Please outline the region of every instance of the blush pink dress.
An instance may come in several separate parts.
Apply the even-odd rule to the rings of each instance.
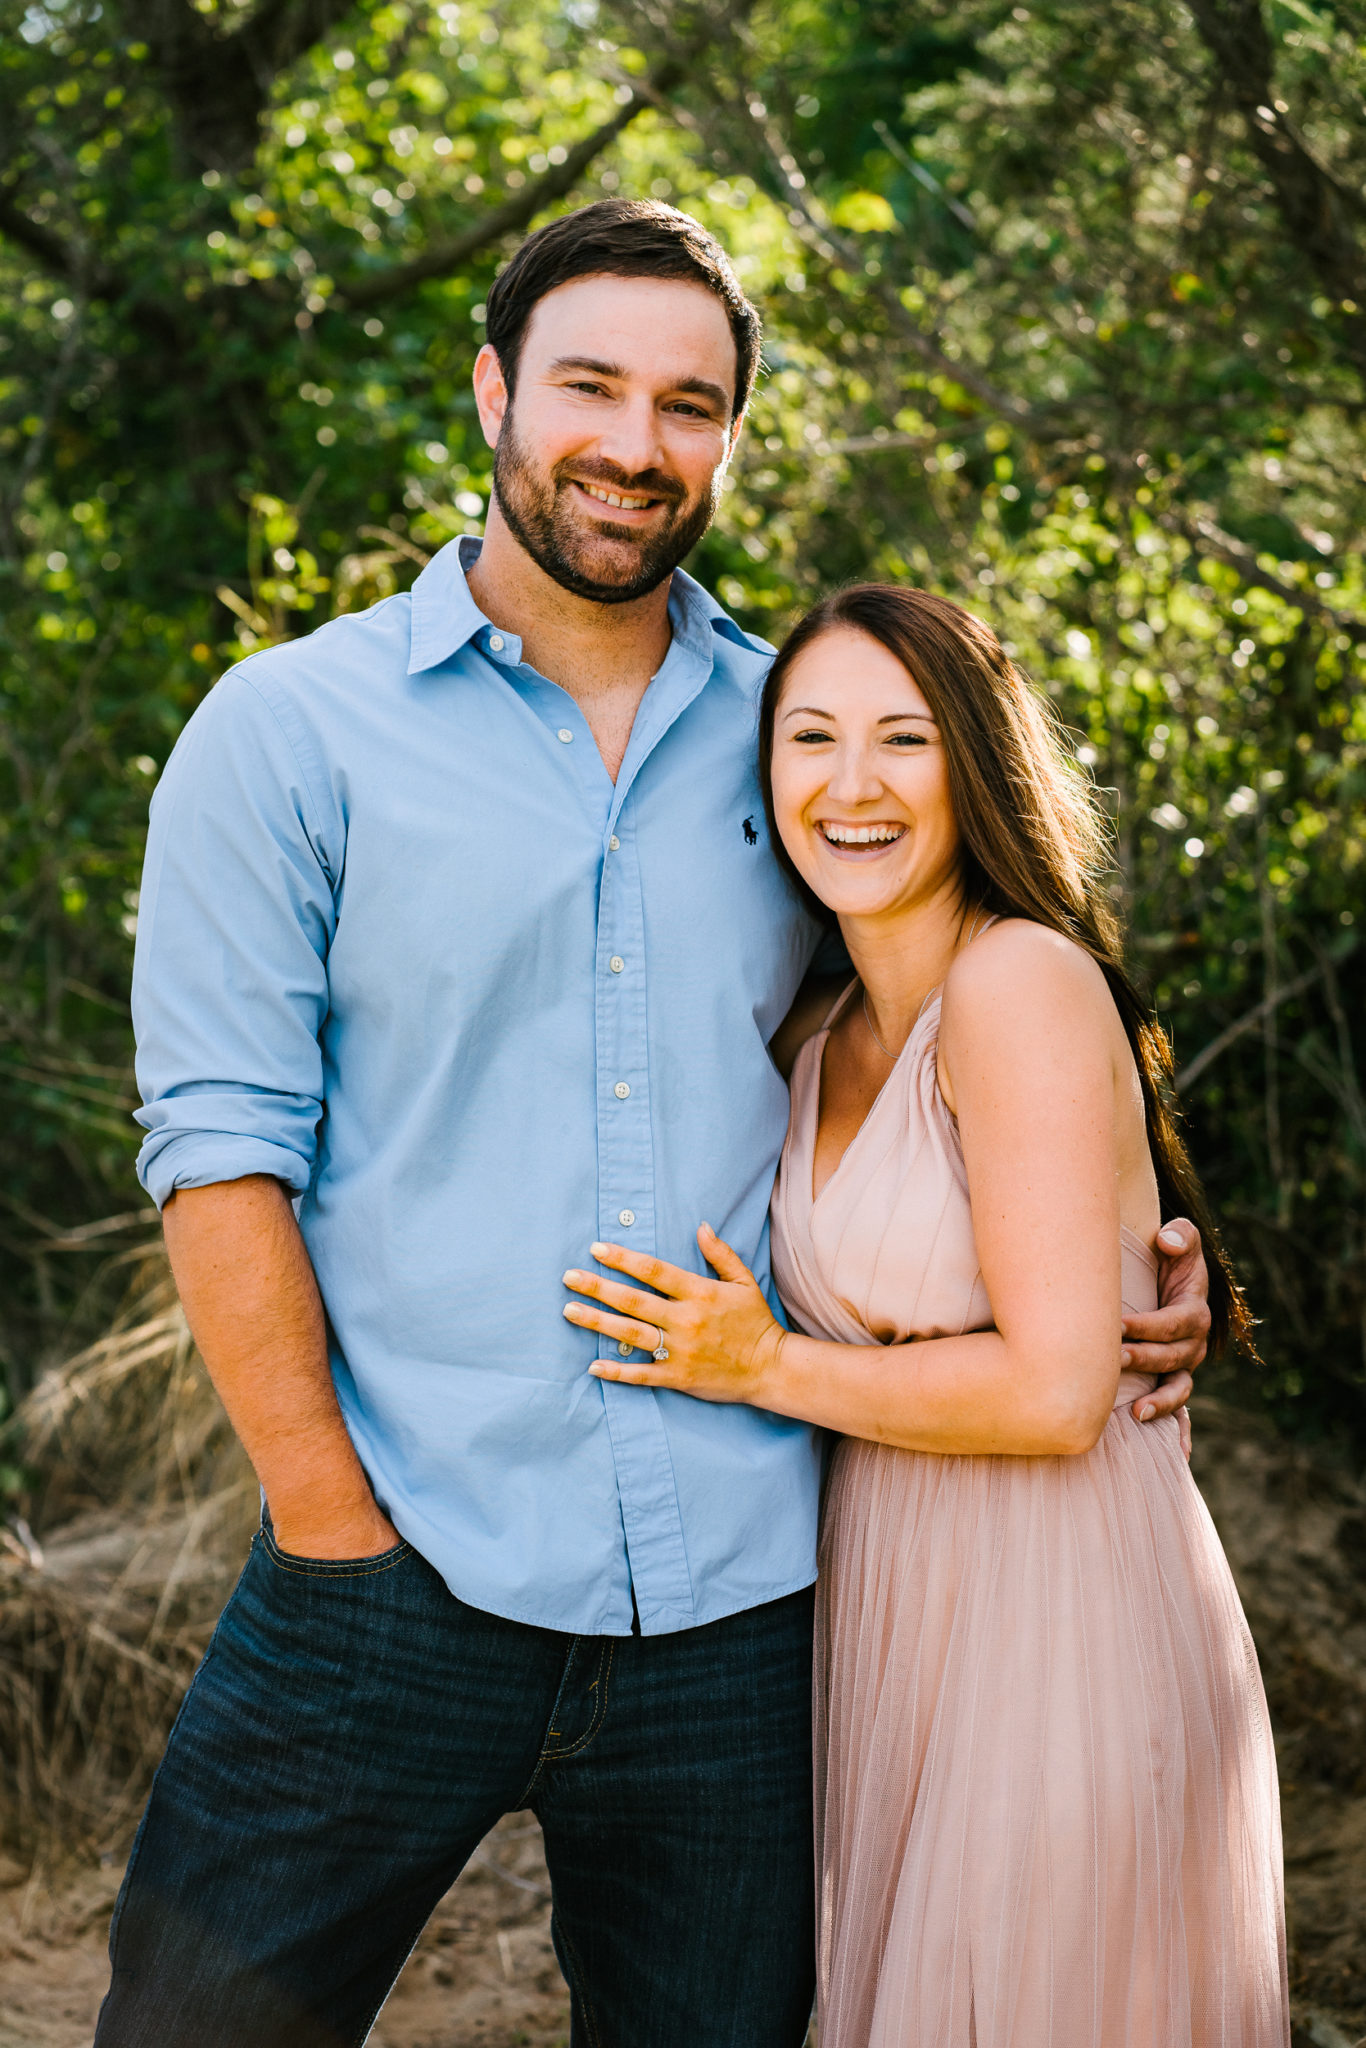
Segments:
[[[1074,1457],[937,1456],[845,1439],[835,1450],[822,1527],[816,1684],[820,2048],[1284,2048],[1289,2038],[1276,1763],[1256,1656],[1220,1542],[1187,1468],[1175,1419],[1140,1426],[1129,1406],[1153,1381],[1125,1372],[1105,1434],[1091,1453]],[[869,1117],[815,1200],[813,1161],[824,1041],[845,996],[794,1067],[790,1129],[773,1203],[773,1268],[792,1319],[810,1335],[856,1346],[953,1335],[990,1326],[958,1133],[937,1084],[938,996],[931,997]],[[1134,1311],[1157,1305],[1153,1253],[1123,1233],[1123,1298]]]

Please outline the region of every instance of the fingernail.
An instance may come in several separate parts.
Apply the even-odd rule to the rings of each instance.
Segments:
[[[591,1254],[597,1259],[601,1260],[606,1255],[608,1248],[606,1244],[599,1242],[595,1242],[590,1247]]]
[[[578,1284],[586,1276],[578,1269],[569,1269],[562,1276],[564,1284],[573,1286]]]
[[[1179,1249],[1183,1246],[1184,1240],[1182,1233],[1172,1228],[1164,1228],[1159,1234],[1159,1242],[1173,1249]]]
[[[1126,1348],[1122,1348],[1121,1353],[1121,1363],[1122,1367],[1127,1366],[1132,1362],[1132,1353]]]
[[[1156,1413],[1155,1407],[1151,1404],[1147,1404],[1138,1411],[1138,1419],[1142,1422],[1148,1422]]]
[[[569,1304],[564,1307],[562,1313],[566,1319],[574,1320],[580,1311],[576,1304]]]

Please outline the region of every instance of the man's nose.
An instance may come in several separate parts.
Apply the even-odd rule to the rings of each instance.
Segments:
[[[637,475],[651,468],[666,467],[658,417],[653,403],[647,398],[628,400],[614,410],[612,418],[598,435],[596,452],[628,475]]]

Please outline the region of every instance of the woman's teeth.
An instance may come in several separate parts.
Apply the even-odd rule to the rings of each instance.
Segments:
[[[645,509],[655,501],[647,496],[630,496],[616,493],[582,482],[579,487],[596,500],[611,506],[632,509]]]
[[[893,843],[903,835],[906,828],[902,826],[883,824],[863,826],[849,826],[823,823],[818,828],[829,844],[837,846],[852,846]]]

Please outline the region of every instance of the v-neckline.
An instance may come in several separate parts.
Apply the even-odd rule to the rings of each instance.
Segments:
[[[831,1031],[839,1020],[853,992],[861,984],[857,975],[840,996],[815,1040],[816,1049],[810,1146],[809,1180],[811,1204],[813,1211],[843,1168],[868,1127],[927,1016],[935,999],[942,993],[943,983],[935,985],[927,994],[910,1032],[864,1117],[844,1148],[834,1167],[817,1189],[815,1185],[816,1155],[819,1133],[824,1057]]]

